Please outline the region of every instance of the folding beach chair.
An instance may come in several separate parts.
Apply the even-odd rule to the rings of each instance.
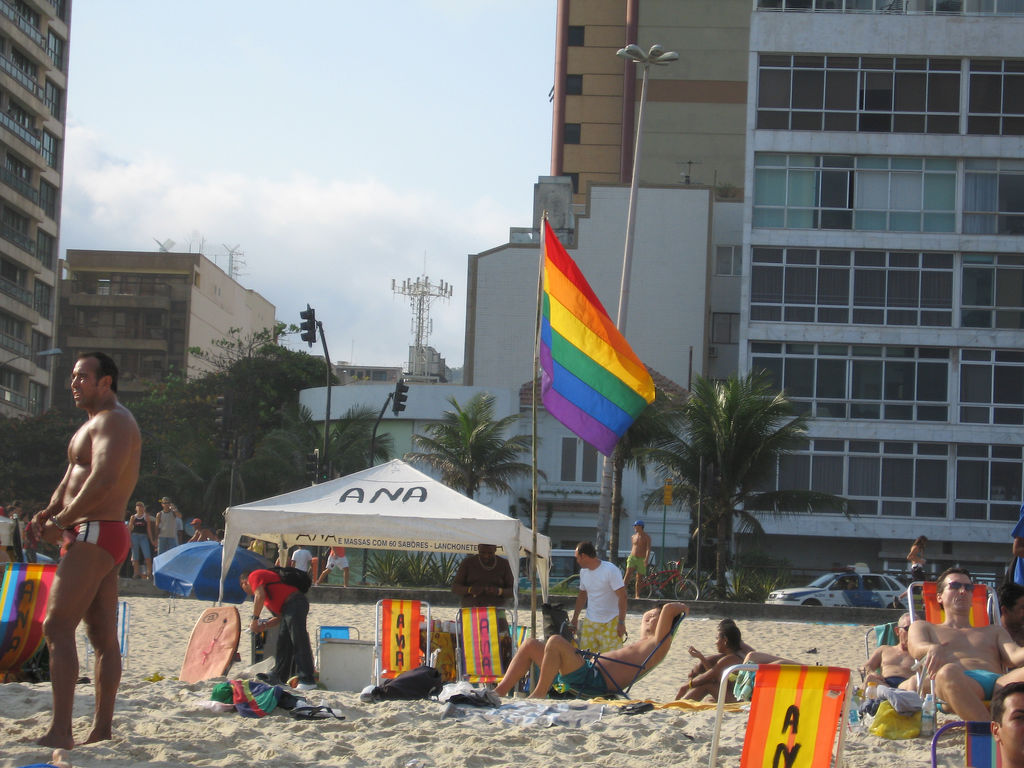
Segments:
[[[48,599],[57,568],[55,564],[11,563],[6,566],[0,586],[0,675],[18,670],[41,649],[44,643],[43,626]]]
[[[674,620],[667,633],[662,637],[644,660],[639,664],[611,658],[601,653],[577,649],[577,653],[582,656],[585,662],[592,660],[594,665],[604,672],[615,687],[615,691],[610,691],[603,695],[610,696],[618,695],[624,698],[629,698],[629,690],[658,665],[650,663],[652,658],[664,644],[674,637],[685,615],[680,613]],[[614,682],[610,670],[611,665],[623,665],[634,668],[636,671],[632,679],[626,685],[621,686]],[[583,692],[568,689],[564,692],[574,695],[579,698],[588,698]]]
[[[370,683],[380,686],[381,680],[393,678],[402,672],[419,667],[430,655],[430,604],[421,601],[385,599],[376,603],[373,660]],[[425,642],[421,642],[420,633],[423,615],[422,608],[426,608]]]
[[[709,767],[715,768],[718,755],[718,745],[730,675],[737,670],[754,670],[755,679],[745,737],[740,760],[740,768],[762,768],[784,765],[788,768],[828,768],[832,765],[841,765],[848,708],[846,704],[851,693],[851,671],[846,668],[813,666],[740,664],[729,668],[723,673],[711,744]]]
[[[878,647],[885,645],[893,645],[897,644],[898,640],[895,629],[898,622],[888,622],[888,623],[877,625],[867,630],[865,634],[865,653],[866,659],[870,659],[871,656]]]
[[[911,622],[923,618],[932,623],[938,624],[944,621],[945,613],[937,599],[937,582],[912,582],[907,589],[907,597]],[[971,625],[976,627],[1000,623],[1000,611],[996,594],[992,588],[982,584],[974,584],[970,617]],[[921,597],[919,605],[923,607],[923,617],[921,607],[915,606],[914,588],[919,588]]]
[[[506,640],[509,650],[511,649],[511,636],[507,629],[507,622],[503,633],[500,626],[504,618],[496,607],[473,607],[460,609],[457,624],[457,634],[458,656],[460,665],[459,678],[471,683],[496,683],[504,676],[506,664],[502,657],[502,639]]]
[[[991,733],[989,721],[955,721],[947,724],[938,729],[932,738],[931,751],[931,763],[934,768],[938,768],[937,752],[941,738],[948,733],[958,730],[964,730],[964,756],[962,765],[966,768],[999,768],[1002,764],[998,746]]]
[[[117,609],[117,634],[120,653],[122,660],[122,669],[127,670],[128,666],[129,644],[130,612],[130,605],[125,601],[119,601]],[[89,665],[92,652],[92,647],[86,636],[84,645],[85,649],[85,666]]]

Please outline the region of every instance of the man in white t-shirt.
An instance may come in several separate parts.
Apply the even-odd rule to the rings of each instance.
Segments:
[[[580,590],[576,599],[572,622],[577,631],[579,648],[599,652],[609,651],[620,647],[626,634],[625,620],[627,609],[626,587],[619,569],[610,562],[600,560],[592,543],[586,540],[580,543],[575,550],[576,559],[581,568],[580,575]],[[587,617],[580,624],[579,615],[585,604]]]
[[[306,549],[299,547],[292,553],[289,565],[309,574],[312,564],[312,554]]]

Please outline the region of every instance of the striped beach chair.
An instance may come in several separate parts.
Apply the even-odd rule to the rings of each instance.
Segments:
[[[0,589],[0,675],[18,670],[41,649],[44,643],[43,626],[49,595],[57,568],[56,564],[9,563],[4,571]]]
[[[741,664],[729,668],[723,675],[712,736],[709,766],[715,768],[718,755],[718,745],[730,675],[736,670],[751,670],[756,673],[745,737],[739,764],[741,768],[765,768],[782,765],[792,768],[828,768],[832,765],[841,765],[849,696],[851,692],[851,672],[848,668],[769,664],[765,665]]]
[[[460,679],[473,683],[495,683],[503,677],[505,670],[505,664],[502,658],[501,647],[504,634],[509,650],[511,641],[506,625],[505,633],[501,633],[498,608],[493,607],[472,607],[460,609],[457,624],[457,637],[461,667]]]
[[[933,736],[931,746],[931,764],[934,768],[938,767],[937,754],[940,741],[950,733],[959,730],[963,730],[963,765],[967,768],[1000,768],[1002,764],[998,746],[991,732],[991,724],[987,721],[955,721],[942,726]]]
[[[424,632],[425,642],[421,641],[421,628],[430,628],[430,603],[413,600],[384,599],[376,603],[372,677],[371,683],[378,686],[383,679],[391,679],[405,671],[416,668],[429,659],[430,647],[430,632]]]

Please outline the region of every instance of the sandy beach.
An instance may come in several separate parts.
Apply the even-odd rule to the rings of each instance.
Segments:
[[[190,632],[207,603],[182,599],[127,597],[131,610],[130,659],[119,690],[112,741],[77,748],[70,753],[74,765],[86,768],[125,768],[137,766],[382,766],[386,768],[439,768],[459,766],[623,766],[627,757],[639,759],[644,766],[707,766],[715,710],[658,709],[631,717],[607,706],[600,721],[581,726],[526,726],[441,716],[445,706],[434,701],[361,703],[356,692],[317,691],[308,696],[311,703],[330,705],[346,720],[296,721],[280,710],[260,720],[210,712],[199,705],[208,698],[214,681],[188,685],[176,679]],[[755,648],[811,664],[832,664],[856,669],[864,660],[864,625],[739,620],[744,639]],[[21,766],[48,760],[51,751],[31,744],[49,722],[50,684],[0,684],[0,767]],[[719,617],[685,619],[665,661],[632,689],[636,699],[670,702],[693,662],[687,651],[689,644],[712,652]],[[844,764],[850,768],[931,765],[927,740],[889,741],[860,729],[848,734]],[[312,604],[309,622],[311,636],[319,625],[353,625],[365,640],[373,634],[373,604]],[[719,765],[738,765],[748,712],[726,712]],[[75,736],[83,739],[91,719],[93,686],[85,683],[76,689]],[[240,648],[243,663],[233,666],[230,677],[244,678],[250,659],[250,636],[243,630]],[[629,614],[629,633],[638,638],[640,613]],[[455,608],[436,608],[434,618],[454,618]],[[949,765],[961,764],[949,749]]]

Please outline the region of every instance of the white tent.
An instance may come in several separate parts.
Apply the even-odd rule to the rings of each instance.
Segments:
[[[293,545],[358,547],[371,549],[422,550],[449,553],[475,553],[478,543],[496,544],[509,560],[514,574],[518,573],[519,556],[531,548],[533,532],[516,519],[486,507],[429,477],[399,459],[385,464],[293,492],[227,508],[221,579],[225,579],[241,535],[275,543],[285,552]],[[538,576],[543,596],[547,598],[550,545],[549,537],[537,534]],[[515,598],[518,602],[518,579]]]

